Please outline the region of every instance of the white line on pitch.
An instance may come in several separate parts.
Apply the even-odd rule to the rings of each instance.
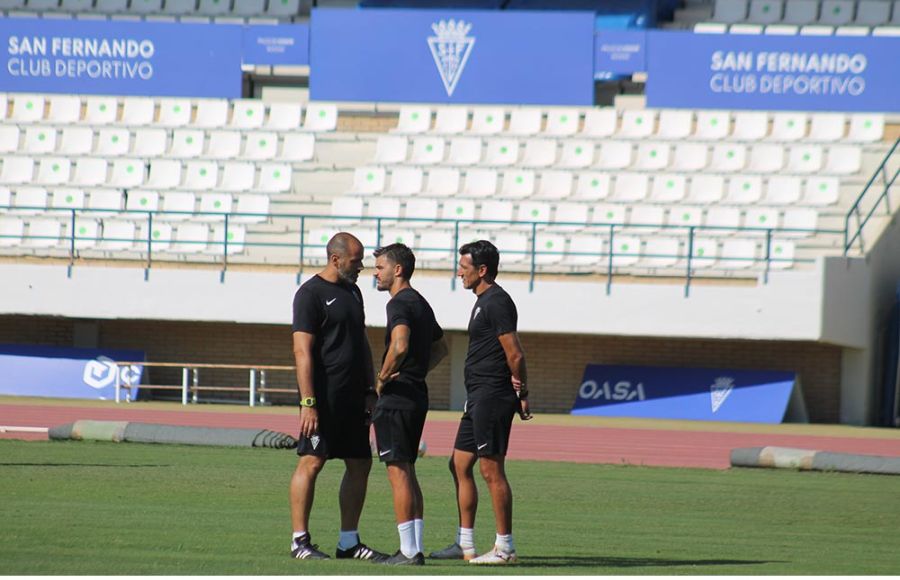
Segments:
[[[41,427],[35,427],[13,426],[4,426],[0,425],[0,433],[11,432],[39,433],[47,433],[49,428]]]

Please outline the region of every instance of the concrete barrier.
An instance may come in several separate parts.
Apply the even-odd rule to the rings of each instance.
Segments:
[[[73,423],[52,427],[47,434],[51,440],[85,440],[123,442],[158,443],[218,446],[283,448],[294,448],[298,444],[292,436],[286,434],[267,430],[178,426],[129,422],[113,422],[80,420]]]
[[[752,448],[737,448],[732,450],[730,456],[731,466],[738,467],[783,468],[805,470],[900,475],[900,458],[809,450],[778,447],[756,447]]]

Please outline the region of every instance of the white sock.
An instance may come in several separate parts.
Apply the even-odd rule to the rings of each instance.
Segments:
[[[414,521],[412,520],[397,525],[400,541],[400,551],[408,558],[414,557],[418,552],[416,545],[416,538]]]
[[[302,537],[307,535],[307,533],[304,529],[304,531],[294,531],[292,535],[291,549],[293,550],[296,546],[297,540]]]
[[[474,541],[474,528],[466,528],[460,527],[458,532],[457,541],[461,548],[466,549],[474,550],[475,546]]]
[[[348,530],[350,531],[341,530],[339,539],[338,548],[344,550],[352,548],[359,543],[359,536],[357,530]]]
[[[512,533],[504,535],[496,534],[495,544],[498,549],[506,553],[511,553],[515,551]]]
[[[415,533],[416,549],[418,553],[424,553],[423,542],[423,531],[424,523],[423,519],[413,519]]]

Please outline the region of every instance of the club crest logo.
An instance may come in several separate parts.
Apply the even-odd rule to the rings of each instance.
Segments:
[[[714,384],[710,386],[711,408],[713,413],[716,413],[731,393],[734,386],[734,379],[731,377],[717,377],[714,382]]]
[[[310,438],[310,442],[314,450],[317,449],[318,446],[320,442],[320,438],[319,435],[312,435]]]
[[[452,19],[448,20],[441,20],[430,25],[436,36],[429,36],[427,41],[448,97],[452,95],[462,74],[475,42],[475,37],[467,36],[473,25],[464,21]]]

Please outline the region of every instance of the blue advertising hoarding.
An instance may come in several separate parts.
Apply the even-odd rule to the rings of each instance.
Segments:
[[[0,69],[0,90],[11,92],[29,92],[237,98],[241,96],[241,61],[242,27],[230,25],[177,23],[27,19],[0,19],[3,65]]]
[[[143,351],[125,350],[66,348],[56,347],[7,345],[0,345],[0,394],[7,395],[108,400],[114,400],[117,374],[115,361],[134,362],[145,360]],[[143,369],[143,365],[131,365],[122,368],[119,374],[120,384],[132,386],[131,397],[136,399]]]
[[[243,64],[258,65],[282,65],[301,66],[309,64],[309,43],[310,29],[308,24],[282,24],[280,25],[248,25],[243,27],[243,34],[242,59]]]
[[[646,42],[647,32],[643,30],[599,30],[595,37],[594,71],[596,79],[603,79],[614,78],[620,75],[628,75],[646,71]]]
[[[831,37],[712,34],[695,34],[690,32],[654,31],[648,35],[647,54],[647,105],[651,107],[873,112],[900,112],[900,96],[898,92],[898,56],[900,52],[900,38],[882,37]]]
[[[312,14],[310,91],[312,99],[345,101],[586,105],[593,105],[593,60],[594,16],[588,12],[523,12],[444,10],[402,10],[380,9],[363,10],[315,9]]]
[[[783,422],[796,384],[796,376],[794,372],[721,369],[649,367],[639,366],[598,365],[587,365],[571,414],[602,416],[777,423]]]

